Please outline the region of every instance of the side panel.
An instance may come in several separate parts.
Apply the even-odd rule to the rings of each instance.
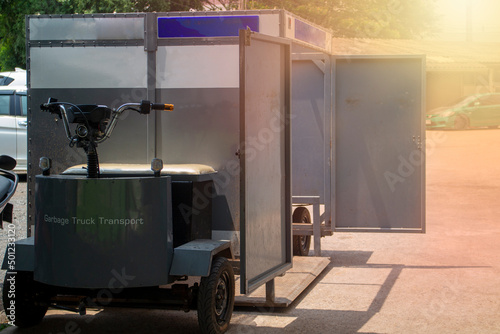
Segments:
[[[241,50],[240,55],[241,105],[240,134],[241,138],[240,155],[242,168],[241,181],[241,293],[248,293],[291,267],[291,210],[289,121],[290,105],[290,45],[280,39],[271,39],[241,31]]]
[[[188,37],[187,41],[194,35],[204,38],[209,37],[238,36],[239,29],[245,29],[249,26],[252,31],[257,31],[263,34],[274,36],[280,36],[281,30],[280,24],[281,10],[267,10],[243,11],[232,10],[228,11],[210,11],[172,12],[160,13],[159,22],[167,18],[177,22],[179,27],[182,22],[183,26],[178,29],[165,32],[162,33],[162,28],[158,29],[160,38],[164,35],[176,38],[183,37]],[[214,21],[218,22],[219,27],[212,27],[209,23],[213,23]],[[190,27],[196,26],[194,30],[187,31]],[[257,18],[258,25],[254,24]],[[234,20],[230,17],[236,17]]]
[[[181,37],[185,38],[202,37],[221,37],[238,36],[239,29],[250,29],[257,32],[259,31],[259,17],[256,15],[245,15],[243,16],[225,16],[171,17],[160,17],[158,20],[158,34],[160,38],[174,38]]]
[[[35,268],[34,276],[37,281],[56,286],[80,288],[107,288],[115,275],[126,273],[128,280],[126,287],[156,286],[169,283],[169,271],[173,255],[171,195],[170,177],[146,178],[113,178],[88,179],[82,177],[36,176],[37,192],[35,202],[36,209]]]
[[[236,154],[239,146],[239,45],[174,45],[158,46],[157,59],[157,100],[175,104],[175,110],[170,113],[160,113],[156,121],[157,129],[156,144],[158,157],[162,158],[165,163],[198,163],[212,166],[217,172],[214,178],[215,194],[204,190],[197,194],[194,203],[202,209],[206,204],[208,199],[212,199],[213,210],[212,229],[212,238],[218,240],[231,240],[234,252],[239,255],[239,233],[240,201],[239,194],[240,162]]]
[[[146,53],[143,46],[123,47],[114,48],[108,47],[64,47],[34,48],[30,49],[32,71],[30,84],[32,89],[43,88],[138,88],[146,87],[146,74],[147,62]]]
[[[173,46],[158,47],[157,60],[157,88],[163,89],[198,88],[237,88],[239,85],[238,68],[238,45],[199,45],[181,46],[171,45]]]
[[[46,156],[52,159],[53,165],[52,173],[56,174],[73,165],[85,163],[87,158],[81,148],[70,148],[61,122],[49,113],[40,111],[39,105],[46,102],[49,97],[76,104],[102,104],[115,108],[124,103],[137,102],[148,97],[148,88],[147,84],[148,70],[147,53],[144,49],[144,15],[138,14],[118,15],[68,16],[55,18],[41,15],[29,17],[27,22],[28,48],[28,183],[29,192],[28,221],[29,228],[28,235],[32,235],[31,227],[34,223],[34,176],[39,174],[38,161],[41,156]],[[98,146],[99,162],[111,162],[148,163],[154,154],[154,114],[146,116],[131,112],[126,112],[120,117],[120,122],[109,140]]]
[[[424,58],[419,56],[385,57],[366,57],[335,58],[335,120],[336,138],[335,189],[336,231],[398,231],[423,232],[425,228],[425,191],[424,98]]]
[[[112,17],[97,14],[93,14],[85,17],[63,16],[59,18],[55,16],[49,17],[41,17],[35,20],[31,20],[29,35],[31,41],[48,41],[59,40],[64,41],[101,40],[142,40],[144,33],[144,20],[142,16],[124,15],[116,14],[117,20]]]
[[[331,192],[329,185],[331,181],[331,168],[330,164],[331,152],[331,69],[329,56],[322,53],[312,53],[308,49],[302,50],[296,48],[292,56],[292,114],[291,118],[292,130],[292,196],[320,196],[321,204],[325,204],[325,210],[324,221],[331,222]]]

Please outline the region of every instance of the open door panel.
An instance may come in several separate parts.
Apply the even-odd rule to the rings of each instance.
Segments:
[[[290,42],[286,40],[262,35],[248,31],[240,31],[240,122],[241,196],[241,214],[240,218],[241,240],[241,293],[246,294],[292,267],[291,228],[290,131],[289,115],[290,111]]]

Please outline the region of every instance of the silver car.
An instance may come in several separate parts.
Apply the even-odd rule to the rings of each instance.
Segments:
[[[17,160],[16,172],[25,173],[27,170],[27,94],[25,83],[26,72],[17,68],[15,72],[6,72],[0,73],[0,83],[5,84],[0,86],[0,155],[8,155]],[[11,73],[11,77],[7,76]]]

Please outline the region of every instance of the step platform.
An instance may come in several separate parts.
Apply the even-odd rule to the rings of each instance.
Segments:
[[[273,302],[266,301],[266,284],[263,285],[253,292],[247,295],[243,295],[239,294],[240,288],[239,276],[236,276],[236,289],[235,306],[277,307],[288,307],[324,270],[330,262],[330,259],[325,257],[303,257],[297,256],[293,258],[293,268],[287,271],[284,276],[275,278],[275,297]]]

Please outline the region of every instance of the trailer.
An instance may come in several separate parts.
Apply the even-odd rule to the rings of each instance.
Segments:
[[[200,326],[203,332],[223,332],[228,328],[237,285],[244,305],[252,304],[252,293],[265,288],[263,305],[288,306],[294,299],[277,303],[275,280],[292,276],[293,255],[307,255],[313,235],[315,255],[320,255],[320,238],[339,230],[424,232],[423,68],[424,57],[333,57],[330,33],[284,10],[261,11],[157,13],[29,16],[27,22],[28,70],[28,238],[15,243],[18,261],[6,276],[22,273],[16,277],[31,297],[17,324],[29,326],[41,321],[48,307],[64,308],[83,313],[89,305],[197,309]],[[311,258],[316,276],[329,262]],[[301,293],[312,279],[299,281]]]

